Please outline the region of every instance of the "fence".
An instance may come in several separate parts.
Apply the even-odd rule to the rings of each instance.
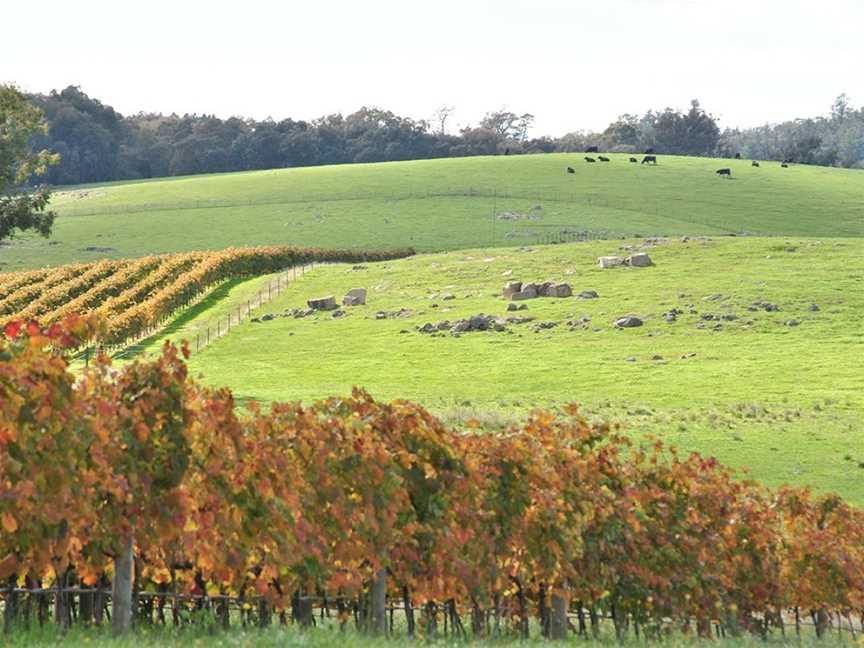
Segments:
[[[309,263],[288,268],[277,274],[275,279],[268,282],[266,287],[259,290],[256,296],[239,305],[226,315],[212,320],[198,326],[194,339],[186,338],[193,350],[200,351],[248,318],[253,311],[281,295],[287,288],[289,283],[304,275],[315,267],[314,261]],[[170,333],[170,326],[166,326],[203,301],[229,280],[225,280],[209,287],[141,333],[139,336],[120,345],[101,345],[98,349],[118,359],[130,358],[140,354],[146,347],[145,341],[156,335]],[[88,346],[76,356],[87,364],[97,350]]]
[[[368,596],[328,596],[322,593],[312,596],[294,592],[287,610],[273,610],[263,597],[180,593],[170,590],[170,584],[161,584],[158,591],[134,591],[133,596],[133,619],[136,625],[186,626],[196,623],[217,623],[227,630],[233,625],[267,627],[276,619],[283,625],[291,623],[306,627],[318,625],[346,625],[351,621],[358,630],[369,626],[371,614]],[[459,606],[454,599],[415,606],[407,588],[403,588],[400,596],[387,598],[385,609],[391,635],[398,629],[414,636],[418,614],[427,636],[433,636],[441,630],[445,636],[469,638],[459,611],[470,615],[471,635],[519,634],[527,639],[531,625],[530,601],[516,597],[508,597],[496,608],[481,608],[475,603],[470,606]],[[111,621],[112,591],[102,587],[8,587],[0,590],[4,629],[8,633],[19,627],[29,628],[34,621],[42,626],[52,622],[64,629],[76,625],[99,625]],[[580,636],[599,636],[613,627],[619,638],[631,629],[637,638],[649,635],[631,616],[572,604],[567,612],[569,631]],[[765,639],[772,627],[786,637],[787,627],[798,637],[817,628],[815,620],[808,619],[796,609],[788,609],[783,614],[757,617],[760,632]],[[828,613],[820,634],[836,633],[841,641],[848,635],[854,641],[864,633],[864,616],[856,622],[849,613]],[[733,636],[737,633],[717,618],[710,622],[709,632],[717,638]],[[541,631],[547,627],[549,609],[544,608],[534,620]],[[663,627],[669,628],[672,620],[662,621]],[[396,619],[397,612],[405,618]]]

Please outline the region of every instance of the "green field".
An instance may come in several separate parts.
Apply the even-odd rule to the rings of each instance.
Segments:
[[[747,161],[662,157],[656,167],[631,164],[617,154],[609,164],[585,164],[577,153],[336,166],[168,179],[65,190],[55,199],[60,216],[52,240],[24,238],[0,250],[4,270],[108,257],[257,244],[298,244],[379,248],[407,244],[432,254],[355,269],[339,265],[317,267],[256,314],[302,307],[308,297],[342,293],[358,285],[369,289],[369,303],[336,320],[327,314],[243,324],[192,357],[192,370],[209,384],[230,386],[241,402],[320,398],[362,386],[380,399],[410,398],[456,425],[475,417],[489,428],[506,425],[535,407],[555,408],[577,401],[589,415],[620,422],[633,435],[655,434],[682,447],[713,455],[773,485],[790,482],[838,492],[864,505],[864,372],[860,369],[864,350],[864,172],[766,163],[757,170]],[[119,362],[155,350],[164,339],[206,340],[206,330],[250,301],[271,277],[228,281],[169,325],[165,332],[119,355]],[[536,299],[525,312],[507,313],[499,291],[509,279],[568,281],[576,291],[596,289],[599,299]],[[426,335],[417,326],[481,314],[534,316],[535,322],[508,325],[508,332]],[[666,235],[668,240],[647,250],[657,265],[643,269],[598,270],[595,257],[644,244],[646,235]],[[537,244],[578,229],[619,238],[557,245]],[[646,320],[642,328],[618,330],[613,320],[633,312]],[[776,313],[746,308],[759,299],[778,305]],[[375,312],[402,310],[407,316],[377,320]],[[716,178],[717,166],[731,166],[734,180]],[[683,313],[669,324],[662,315],[675,307]],[[680,235],[711,237],[681,243]]]
[[[51,240],[26,235],[0,249],[0,269],[7,271],[110,257],[122,258],[157,253],[268,244],[291,244],[336,247],[389,247],[411,245],[422,251],[535,244],[574,230],[613,235],[749,234],[833,237],[864,237],[864,172],[797,165],[785,170],[770,161],[755,169],[746,161],[660,156],[658,166],[628,164],[626,155],[611,155],[612,163],[587,164],[576,153],[523,156],[502,156],[304,168],[176,178],[62,189],[52,202],[59,215]],[[731,166],[734,180],[723,180],[713,173],[719,167]],[[565,173],[569,164],[577,173]]]
[[[255,314],[274,313],[304,307],[307,298],[332,294],[339,297],[354,286],[369,288],[368,305],[347,309],[344,318],[322,313],[303,318],[281,317],[261,324],[247,321],[191,358],[192,371],[211,385],[229,385],[241,401],[308,400],[348,392],[354,385],[366,387],[375,397],[416,399],[453,424],[475,417],[488,426],[505,425],[535,407],[555,408],[566,402],[579,402],[589,414],[620,421],[634,435],[653,433],[684,448],[714,455],[733,466],[747,466],[768,484],[797,483],[837,491],[855,502],[864,503],[864,452],[862,443],[864,403],[864,328],[859,321],[864,304],[864,269],[858,260],[862,245],[855,239],[723,239],[684,242],[674,239],[648,248],[654,267],[599,270],[596,256],[618,252],[622,241],[474,250],[420,256],[358,268],[344,265],[318,266]],[[575,291],[597,290],[598,299],[538,299],[525,301],[529,310],[509,313],[499,291],[509,279],[568,281]],[[183,330],[148,341],[152,350],[165,338],[190,338],[267,279],[234,284],[223,298],[209,300],[183,321]],[[508,325],[508,331],[429,335],[415,330],[425,324],[480,314],[534,316],[534,322]],[[616,330],[614,320],[631,312],[646,320],[641,328]],[[753,301],[775,303],[779,311],[747,310]],[[409,311],[402,317],[375,319],[376,311]],[[676,307],[684,312],[672,324],[662,314]],[[716,321],[702,318],[732,314],[738,319]],[[555,326],[535,332],[535,325],[547,322]]]

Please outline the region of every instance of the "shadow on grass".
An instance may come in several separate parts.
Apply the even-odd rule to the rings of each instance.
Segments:
[[[248,280],[248,277],[238,277],[226,281],[213,290],[201,301],[183,312],[166,326],[147,338],[125,348],[113,356],[116,360],[131,360],[142,355],[154,346],[159,339],[169,336],[179,331],[190,322],[202,315],[225,299],[232,288],[244,281]]]

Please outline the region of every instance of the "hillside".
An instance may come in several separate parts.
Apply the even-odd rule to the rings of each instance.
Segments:
[[[687,449],[707,452],[734,466],[748,466],[757,477],[773,485],[789,482],[838,491],[853,501],[864,502],[864,455],[861,450],[864,380],[859,369],[864,346],[859,314],[864,306],[864,275],[854,265],[860,249],[859,241],[748,238],[671,241],[644,247],[656,264],[650,268],[597,269],[596,256],[617,253],[622,242],[600,242],[436,254],[361,266],[337,265],[317,267],[257,313],[277,315],[271,322],[245,322],[191,358],[191,369],[210,384],[230,386],[241,400],[309,400],[347,392],[359,384],[379,398],[409,398],[420,402],[454,423],[476,417],[489,426],[506,424],[535,406],[555,408],[575,400],[593,415],[622,422],[631,434],[654,433]],[[598,299],[544,298],[525,301],[526,311],[509,312],[500,294],[504,282],[511,281],[566,281],[577,292],[594,289]],[[482,314],[534,318],[526,323],[507,323],[505,331],[423,334],[420,326]],[[343,318],[321,313],[298,318],[291,315],[311,297],[342,294],[357,285],[369,289],[368,305],[345,309]],[[633,330],[614,327],[616,318],[636,313],[646,324]],[[202,323],[231,308],[216,301],[196,315]],[[150,340],[153,349],[164,339]]]
[[[53,201],[59,217],[51,240],[24,236],[0,249],[0,268],[7,271],[84,261],[252,245],[303,245],[380,248],[411,245],[422,251],[522,245],[571,237],[586,231],[590,237],[648,235],[745,234],[834,237],[864,236],[864,172],[797,165],[786,169],[767,161],[758,169],[743,161],[661,156],[657,166],[628,163],[625,155],[611,155],[612,162],[587,164],[579,153],[542,155],[485,157],[305,168],[188,177],[75,188],[59,192]],[[719,179],[714,172],[719,167],[731,167],[734,180]]]

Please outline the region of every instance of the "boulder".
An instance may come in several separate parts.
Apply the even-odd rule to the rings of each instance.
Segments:
[[[615,321],[615,326],[621,328],[626,328],[639,327],[643,325],[643,321],[639,318],[635,316],[626,316],[621,318],[620,318]]]
[[[511,300],[520,300],[533,299],[538,296],[537,288],[535,284],[527,284],[522,290],[511,295]]]
[[[335,310],[337,306],[335,298],[333,295],[324,297],[311,299],[307,300],[307,305],[314,310]]]
[[[455,295],[451,293],[444,293],[441,297],[442,301],[447,301],[455,299]]]
[[[581,299],[594,299],[599,297],[598,293],[593,290],[583,290],[576,296]]]
[[[559,298],[566,298],[572,296],[573,292],[571,286],[566,283],[561,283],[553,285],[549,288],[549,296]]]
[[[346,293],[342,303],[346,306],[352,306],[365,305],[367,292],[365,288],[353,288]]]
[[[634,267],[647,267],[653,265],[649,255],[645,253],[636,253],[629,256],[626,261],[629,266]]]
[[[263,322],[270,321],[274,319],[275,319],[276,315],[271,313],[266,313],[259,318]]]
[[[515,281],[513,282],[509,282],[504,286],[503,295],[504,298],[512,298],[513,295],[520,292],[522,289],[522,282]]]
[[[617,256],[603,256],[598,258],[597,263],[600,268],[611,268],[623,265],[624,263],[624,258]]]

